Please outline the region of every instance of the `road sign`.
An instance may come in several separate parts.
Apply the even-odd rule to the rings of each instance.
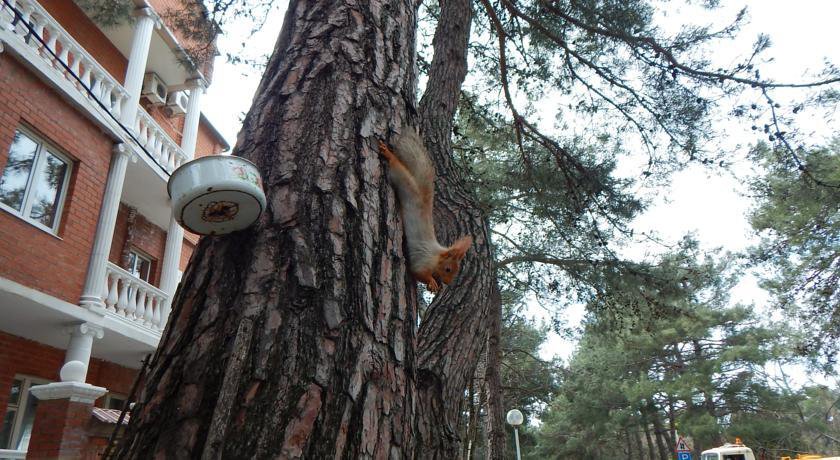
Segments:
[[[678,439],[676,446],[676,452],[678,453],[685,452],[689,452],[690,454],[691,449],[689,448],[687,443],[681,435]],[[682,460],[682,458],[679,459]]]
[[[692,460],[692,456],[691,452],[678,452],[677,456],[677,460]]]

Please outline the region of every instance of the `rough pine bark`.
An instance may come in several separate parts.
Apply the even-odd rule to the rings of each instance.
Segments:
[[[503,392],[501,376],[501,321],[502,309],[501,298],[498,286],[494,284],[490,299],[489,321],[487,339],[487,363],[485,379],[487,387],[487,420],[488,442],[488,459],[499,460],[504,459],[506,438],[503,399]]]
[[[668,448],[668,444],[665,438],[665,431],[662,425],[659,412],[655,406],[651,405],[651,414],[657,446],[660,453],[660,458],[663,460],[668,460],[670,456],[670,452]]]
[[[642,420],[645,437],[647,446],[649,451],[650,459],[653,460],[657,458],[656,452],[656,448],[652,439],[650,431],[648,419],[646,414],[644,410],[641,411],[642,416]]]
[[[418,457],[452,460],[458,457],[461,441],[456,424],[464,408],[466,390],[473,376],[480,353],[487,339],[489,317],[494,314],[491,296],[497,289],[493,268],[493,257],[489,228],[485,217],[470,193],[464,189],[460,174],[452,160],[451,134],[463,82],[467,72],[467,49],[473,12],[470,0],[449,0],[440,2],[440,14],[433,41],[434,54],[429,71],[427,87],[420,102],[419,113],[422,136],[435,164],[437,175],[435,202],[435,215],[439,240],[448,245],[461,235],[473,235],[474,244],[463,264],[454,286],[444,290],[435,298],[421,324],[418,336],[418,449]],[[499,458],[500,452],[489,458]]]
[[[630,457],[631,460],[636,459],[640,460],[644,460],[645,456],[643,447],[643,443],[640,437],[640,432],[634,429],[638,427],[634,427],[632,432],[628,431],[633,449],[636,453],[636,457]]]
[[[377,142],[405,124],[407,108],[414,104],[415,6],[411,0],[291,1],[279,39],[233,152],[256,163],[263,175],[269,205],[256,227],[222,237],[202,238],[173,303],[173,310],[119,454],[121,458],[410,458],[418,451],[414,425],[420,405],[415,391],[416,293],[413,281],[408,286],[396,201],[377,150]]]

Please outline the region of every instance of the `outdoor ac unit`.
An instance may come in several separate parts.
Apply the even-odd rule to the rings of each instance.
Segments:
[[[145,74],[141,95],[147,98],[154,105],[164,105],[167,101],[168,92],[166,84],[154,73],[150,73]]]
[[[166,112],[168,116],[182,115],[186,113],[187,105],[189,99],[185,91],[177,91],[169,94],[166,104]]]

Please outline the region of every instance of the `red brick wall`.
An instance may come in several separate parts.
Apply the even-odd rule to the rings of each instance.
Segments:
[[[175,143],[180,145],[182,141],[182,135],[185,119],[184,115],[169,117],[166,115],[162,107],[150,105],[145,99],[141,99],[141,103],[149,114],[154,118]],[[202,120],[200,119],[196,142],[195,158],[221,153],[224,149],[223,143],[209,126]]]
[[[32,434],[29,444],[26,458],[44,460],[80,458],[88,443],[87,429],[90,424],[92,406],[86,403],[69,401],[69,398],[39,401],[36,411]]]
[[[128,207],[122,203],[120,203],[116,220],[108,261],[123,268],[122,252],[124,248],[127,237],[128,217]]]
[[[112,153],[113,141],[91,122],[83,117],[52,90],[6,53],[0,55],[0,155],[0,170],[5,167],[15,129],[22,124],[27,125],[74,160],[68,191],[64,204],[58,238],[0,209],[0,276],[76,304],[81,294]]]
[[[151,284],[159,286],[166,239],[166,231],[147,220],[143,215],[137,214],[134,224],[134,234],[131,248],[135,248],[152,258],[152,269]],[[126,247],[128,220],[128,207],[121,202],[119,209],[109,258],[110,262],[122,267],[122,254]]]
[[[0,413],[5,413],[12,385],[15,375],[20,374],[58,382],[60,368],[63,363],[64,351],[2,332],[0,332]]]
[[[195,246],[189,239],[185,238],[182,245],[181,256],[179,263],[179,270],[185,273],[185,271],[195,247]]]
[[[128,60],[74,2],[66,0],[45,0],[40,3],[62,26],[78,42],[84,47],[86,51],[120,83],[124,84]],[[159,109],[147,107],[147,111],[164,129],[174,139],[180,132],[180,125],[176,125],[173,129],[172,119],[167,118]],[[147,101],[141,98],[141,105]],[[166,82],[172,84],[181,82]]]
[[[127,59],[109,40],[102,32],[85,14],[74,2],[65,0],[41,0],[42,5],[85,49],[92,56],[120,83],[124,83],[125,75],[128,63]],[[163,113],[162,108],[150,106],[146,100],[141,98],[141,102],[149,113],[176,143],[180,143],[184,120],[184,116],[168,117]],[[181,8],[181,0],[155,0],[150,2],[158,13],[163,13],[167,8]],[[180,32],[170,27],[180,42],[186,42]],[[212,143],[215,138],[211,137],[207,139]],[[206,154],[210,149],[200,151]],[[204,70],[210,70],[211,66],[207,66]],[[167,82],[173,84],[182,82]],[[204,75],[209,79],[209,75]]]
[[[12,383],[15,375],[24,375],[54,381],[59,381],[59,371],[64,361],[65,351],[23,338],[5,333],[0,331],[0,414],[5,414]],[[138,371],[91,357],[86,381],[92,385],[105,387],[111,392],[128,395]],[[56,334],[64,334],[61,330],[57,329]],[[96,404],[101,405],[103,399],[99,399]],[[70,334],[65,334],[69,343]]]
[[[140,103],[176,144],[180,145],[181,141],[184,117],[183,115],[171,117],[168,117],[164,112],[164,107],[151,105],[145,98],[141,98]]]
[[[63,0],[39,0],[40,3],[62,26],[92,56],[119,82],[124,82],[127,66],[127,60],[99,29],[73,1]]]
[[[107,388],[110,392],[117,393],[128,396],[138,372],[137,370],[124,367],[118,365],[107,361],[91,358],[86,381],[93,385]],[[101,407],[105,399],[103,398],[96,401],[95,405]],[[64,351],[60,350],[63,359]]]
[[[224,146],[213,132],[209,126],[202,122],[200,123],[197,137],[195,157],[197,158],[204,156],[218,154],[222,152],[224,148]]]

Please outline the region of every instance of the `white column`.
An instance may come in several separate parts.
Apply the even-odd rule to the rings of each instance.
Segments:
[[[147,61],[153,30],[159,23],[151,8],[143,7],[135,10],[134,14],[136,18],[133,36],[124,85],[128,96],[123,107],[122,119],[124,124],[130,128],[134,128]]]
[[[123,144],[116,144],[114,150],[102,202],[91,254],[89,261],[85,283],[80,301],[80,305],[104,314],[104,304],[102,298],[105,291],[106,277],[106,267],[113,237],[126,170],[129,159],[129,152]]]
[[[174,296],[178,282],[177,278],[179,269],[184,231],[173,216],[170,219],[162,266],[160,289],[169,295],[169,299],[162,308],[161,327],[165,325],[171,309],[171,302]],[[182,134],[181,147],[185,154],[187,161],[192,160],[195,152],[200,116],[200,99],[205,89],[205,82],[199,78],[187,82],[190,92],[188,104]]]
[[[184,236],[184,230],[177,222],[174,217],[170,217],[170,222],[167,234],[161,276],[160,289],[168,295],[168,299],[163,306],[161,310],[161,328],[164,328],[171,310],[171,304],[177,287],[178,281],[177,277],[180,263],[182,244]]]
[[[187,161],[193,159],[195,151],[200,118],[200,103],[201,97],[207,87],[202,79],[195,79],[187,82],[188,87],[190,88],[189,99],[182,134],[181,147],[186,156]]]
[[[67,331],[70,335],[69,343],[65,355],[64,365],[75,360],[83,363],[85,367],[85,376],[88,368],[94,339],[101,339],[104,333],[102,327],[89,323],[81,323],[68,327]]]

